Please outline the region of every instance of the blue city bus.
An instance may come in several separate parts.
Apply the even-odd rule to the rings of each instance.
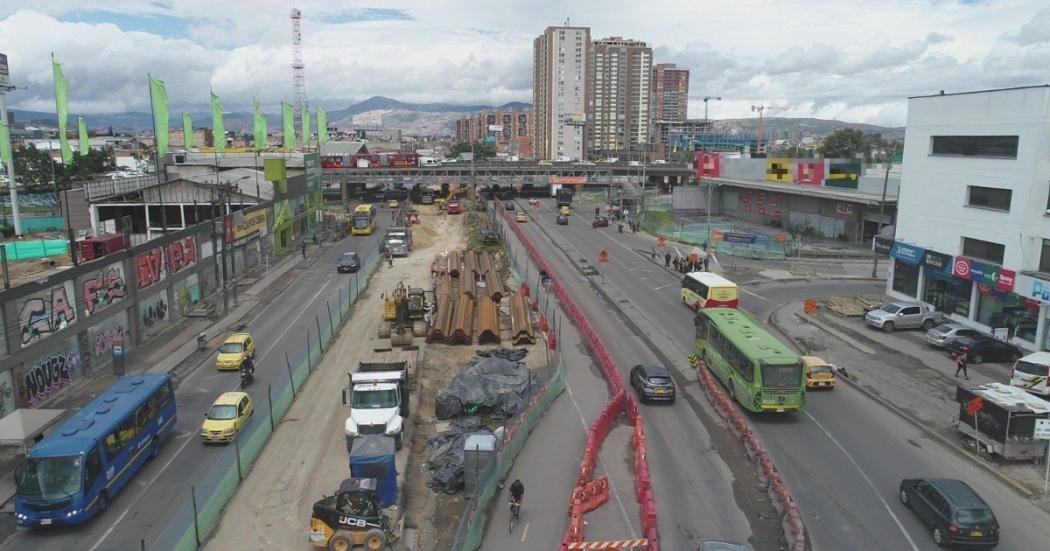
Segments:
[[[84,522],[104,510],[110,500],[134,475],[146,461],[157,456],[162,439],[174,428],[176,420],[176,406],[171,375],[139,374],[123,377],[32,448],[15,472],[16,484],[15,514],[18,526],[74,525]]]

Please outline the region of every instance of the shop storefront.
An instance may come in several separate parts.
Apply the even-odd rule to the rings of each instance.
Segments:
[[[1033,348],[1046,351],[1050,350],[1050,307],[1050,281],[1041,279],[1024,274],[1017,274],[1014,285],[1014,295],[1020,298],[1027,317],[1023,324],[1023,329],[1018,338],[1028,341],[1027,336],[1032,335]],[[1032,329],[1034,323],[1034,336]]]
[[[927,249],[923,262],[923,287],[922,300],[932,305],[938,310],[948,315],[954,315],[969,319],[970,305],[972,294],[972,285],[970,281],[954,277],[951,272],[953,257]]]
[[[890,256],[893,260],[892,290],[913,299],[919,296],[919,281],[922,261],[925,255],[925,249],[899,242],[894,242],[890,250]]]

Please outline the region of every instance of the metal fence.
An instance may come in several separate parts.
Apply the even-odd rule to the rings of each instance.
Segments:
[[[541,341],[548,355],[544,386],[534,396],[527,409],[506,426],[497,453],[497,460],[487,466],[485,471],[480,472],[473,493],[466,496],[467,505],[455,532],[451,549],[455,551],[473,551],[480,548],[484,539],[485,530],[492,512],[493,500],[501,482],[510,471],[518,454],[524,446],[531,432],[561,392],[565,390],[565,376],[559,348],[552,351],[546,345],[546,341]],[[509,252],[509,245],[507,249],[517,281],[530,283],[530,289],[538,294],[540,310],[546,314],[555,310],[551,295],[541,284],[538,270],[530,266],[526,253],[519,256]],[[493,225],[500,233],[506,237],[497,217],[492,216]]]
[[[358,300],[370,276],[378,266],[381,258],[379,251],[374,251],[346,289],[341,288],[334,302],[326,300],[326,310],[315,314],[315,330],[306,332],[303,348],[292,355],[285,353],[287,378],[267,386],[267,402],[257,401],[256,419],[212,465],[201,481],[189,487],[189,495],[179,496],[183,500],[161,532],[149,540],[143,538],[143,549],[195,551],[217,525],[224,509],[239,485],[261,454],[267,442],[291,406],[297,394],[319,362],[323,352],[330,343],[337,328],[349,315],[352,305]],[[290,357],[301,358],[294,366]]]
[[[784,259],[791,250],[791,241],[778,241],[778,236],[784,232],[767,232],[759,231],[752,225],[733,221],[708,223],[703,219],[676,215],[670,204],[650,204],[644,212],[640,224],[642,230],[654,235],[661,236],[678,243],[697,246],[708,243],[713,245],[717,253],[740,257],[760,259]],[[741,242],[727,241],[727,235],[737,237]],[[712,233],[716,237],[712,241]]]

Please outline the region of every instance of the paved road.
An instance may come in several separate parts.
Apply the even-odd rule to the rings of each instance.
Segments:
[[[984,471],[922,436],[914,427],[845,385],[830,393],[809,393],[806,413],[788,416],[749,416],[800,505],[815,549],[900,550],[936,549],[928,530],[896,500],[897,483],[903,477],[928,476],[959,478],[971,483],[995,508],[1003,527],[1002,549],[1032,549],[1045,547],[1046,525],[1050,517],[1006,488]],[[544,235],[536,226],[557,237],[570,256],[594,262],[600,250],[608,250],[611,258],[604,274],[610,284],[627,296],[632,314],[652,325],[676,349],[669,355],[681,358],[694,350],[692,312],[682,305],[678,296],[678,277],[652,264],[648,258],[637,254],[631,247],[649,251],[649,242],[627,234],[618,234],[615,228],[591,229],[589,215],[571,217],[569,226],[555,226],[553,202],[543,201],[538,212],[530,208],[530,233],[539,239]],[[873,282],[828,281],[824,282],[767,283],[743,291],[742,306],[764,320],[777,305],[802,298],[862,292],[879,292]]]
[[[216,396],[239,386],[238,373],[216,371],[207,362],[179,382],[176,395],[179,418],[173,435],[164,443],[158,458],[145,466],[124,490],[111,500],[108,510],[91,521],[77,527],[46,530],[20,530],[2,544],[3,549],[35,551],[78,549],[84,551],[139,549],[143,539],[147,547],[161,534],[171,518],[190,497],[190,486],[199,483],[225,449],[217,446],[204,446],[197,437],[202,417]],[[323,251],[320,258],[251,322],[246,329],[255,336],[257,343],[256,379],[249,389],[261,414],[266,411],[266,387],[272,382],[275,389],[282,389],[288,383],[284,354],[289,354],[292,365],[297,365],[305,356],[306,330],[310,330],[316,347],[315,315],[328,316],[325,300],[337,301],[340,288],[346,292],[352,276],[334,274],[334,265],[337,258],[345,251],[358,251],[364,260],[377,246],[378,240],[391,215],[384,208],[378,215],[380,224],[373,236],[349,238]],[[266,415],[256,415],[252,423],[264,422]]]
[[[747,482],[739,480],[721,453],[728,441],[714,441],[687,401],[682,398],[673,405],[655,404],[642,406],[648,441],[648,457],[657,503],[662,548],[670,549],[696,549],[704,539],[749,540],[754,530],[751,523],[754,516],[737,492],[750,492]],[[544,236],[534,224],[525,224],[525,230],[559,274],[562,282],[588,316],[593,326],[619,364],[626,380],[630,367],[639,363],[655,361],[653,355],[639,336],[632,334],[613,310],[596,297],[588,282]],[[610,438],[603,449],[606,454],[615,454],[618,442]],[[577,217],[575,227],[570,226],[570,233],[588,232]],[[595,538],[588,525],[588,540]],[[748,467],[744,475],[752,476]],[[621,537],[628,535],[621,530]]]

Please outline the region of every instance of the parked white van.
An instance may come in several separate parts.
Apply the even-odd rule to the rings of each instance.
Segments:
[[[1021,388],[1029,392],[1043,397],[1050,396],[1050,386],[1048,386],[1048,378],[1050,378],[1050,352],[1036,352],[1018,359],[1013,367],[1010,385]]]

